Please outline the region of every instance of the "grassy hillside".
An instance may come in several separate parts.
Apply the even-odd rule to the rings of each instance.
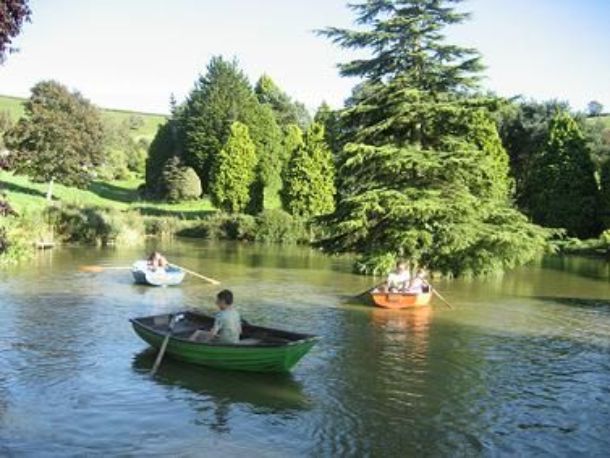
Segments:
[[[138,117],[142,119],[143,123],[138,129],[134,130],[134,135],[135,139],[144,138],[149,141],[153,139],[158,127],[166,119],[165,115],[108,109],[102,109],[103,114],[107,119],[117,123],[123,122],[131,117]],[[0,95],[0,111],[7,111],[14,121],[22,116],[24,111],[23,106],[25,99],[14,97]]]
[[[107,182],[99,181],[93,183],[87,191],[55,184],[53,194],[54,200],[68,204],[114,208],[123,210],[128,209],[136,210],[144,215],[165,216],[175,216],[187,219],[197,218],[215,211],[209,200],[203,199],[198,201],[175,204],[141,201],[138,196],[137,188],[141,184],[141,180]],[[47,183],[34,183],[24,176],[17,176],[5,171],[0,171],[0,190],[6,193],[11,204],[19,213],[36,213],[46,206],[46,199]]]

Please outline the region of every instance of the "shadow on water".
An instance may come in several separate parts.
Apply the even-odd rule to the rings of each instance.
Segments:
[[[303,410],[307,410],[311,407],[310,402],[303,392],[302,385],[289,374],[272,374],[225,371],[191,365],[165,357],[154,381],[170,387],[177,386],[198,394],[210,396],[218,408],[227,407],[233,404],[245,404],[260,413],[271,414],[296,412]],[[149,348],[135,355],[132,364],[133,369],[141,373],[148,373],[153,365],[157,354],[156,350]]]
[[[551,302],[578,308],[588,308],[607,309],[610,313],[610,299],[588,298],[562,297],[546,296],[535,296],[534,299],[540,300],[546,302]]]

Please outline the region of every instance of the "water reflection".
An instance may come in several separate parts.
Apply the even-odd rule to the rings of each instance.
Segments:
[[[221,429],[228,428],[228,410],[231,405],[243,405],[260,414],[280,414],[286,417],[299,411],[308,410],[311,406],[310,401],[303,392],[302,384],[289,374],[265,374],[224,371],[187,364],[165,357],[154,381],[168,387],[179,387],[187,390],[199,396],[193,398],[195,404],[204,396],[209,398],[215,404],[215,415],[217,422],[214,426]],[[156,356],[156,351],[149,348],[135,355],[132,366],[137,372],[148,374]]]

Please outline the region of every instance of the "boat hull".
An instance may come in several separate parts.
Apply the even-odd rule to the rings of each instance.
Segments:
[[[154,271],[148,269],[147,261],[139,261],[134,264],[132,268],[132,273],[135,283],[152,286],[176,286],[182,283],[185,276],[185,272],[179,268],[171,267]]]
[[[227,370],[258,372],[289,372],[299,361],[315,344],[319,339],[314,336],[304,336],[304,338],[281,345],[259,345],[241,344],[229,345],[210,343],[193,342],[185,338],[170,337],[166,351],[166,355],[174,359],[187,363]],[[154,348],[159,349],[166,334],[142,323],[140,319],[130,320],[137,335]],[[265,328],[251,327],[258,329],[267,329]]]
[[[389,309],[400,309],[414,307],[422,307],[427,306],[431,303],[432,296],[432,292],[420,293],[405,293],[371,292],[371,298],[376,306]]]

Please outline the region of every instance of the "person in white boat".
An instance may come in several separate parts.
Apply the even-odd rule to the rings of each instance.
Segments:
[[[411,280],[411,276],[406,263],[403,261],[398,261],[395,270],[389,273],[386,283],[386,290],[393,292],[405,291],[408,287]]]
[[[167,269],[168,265],[167,259],[160,253],[158,251],[154,251],[148,256],[147,262],[149,270],[154,271],[158,269]]]

